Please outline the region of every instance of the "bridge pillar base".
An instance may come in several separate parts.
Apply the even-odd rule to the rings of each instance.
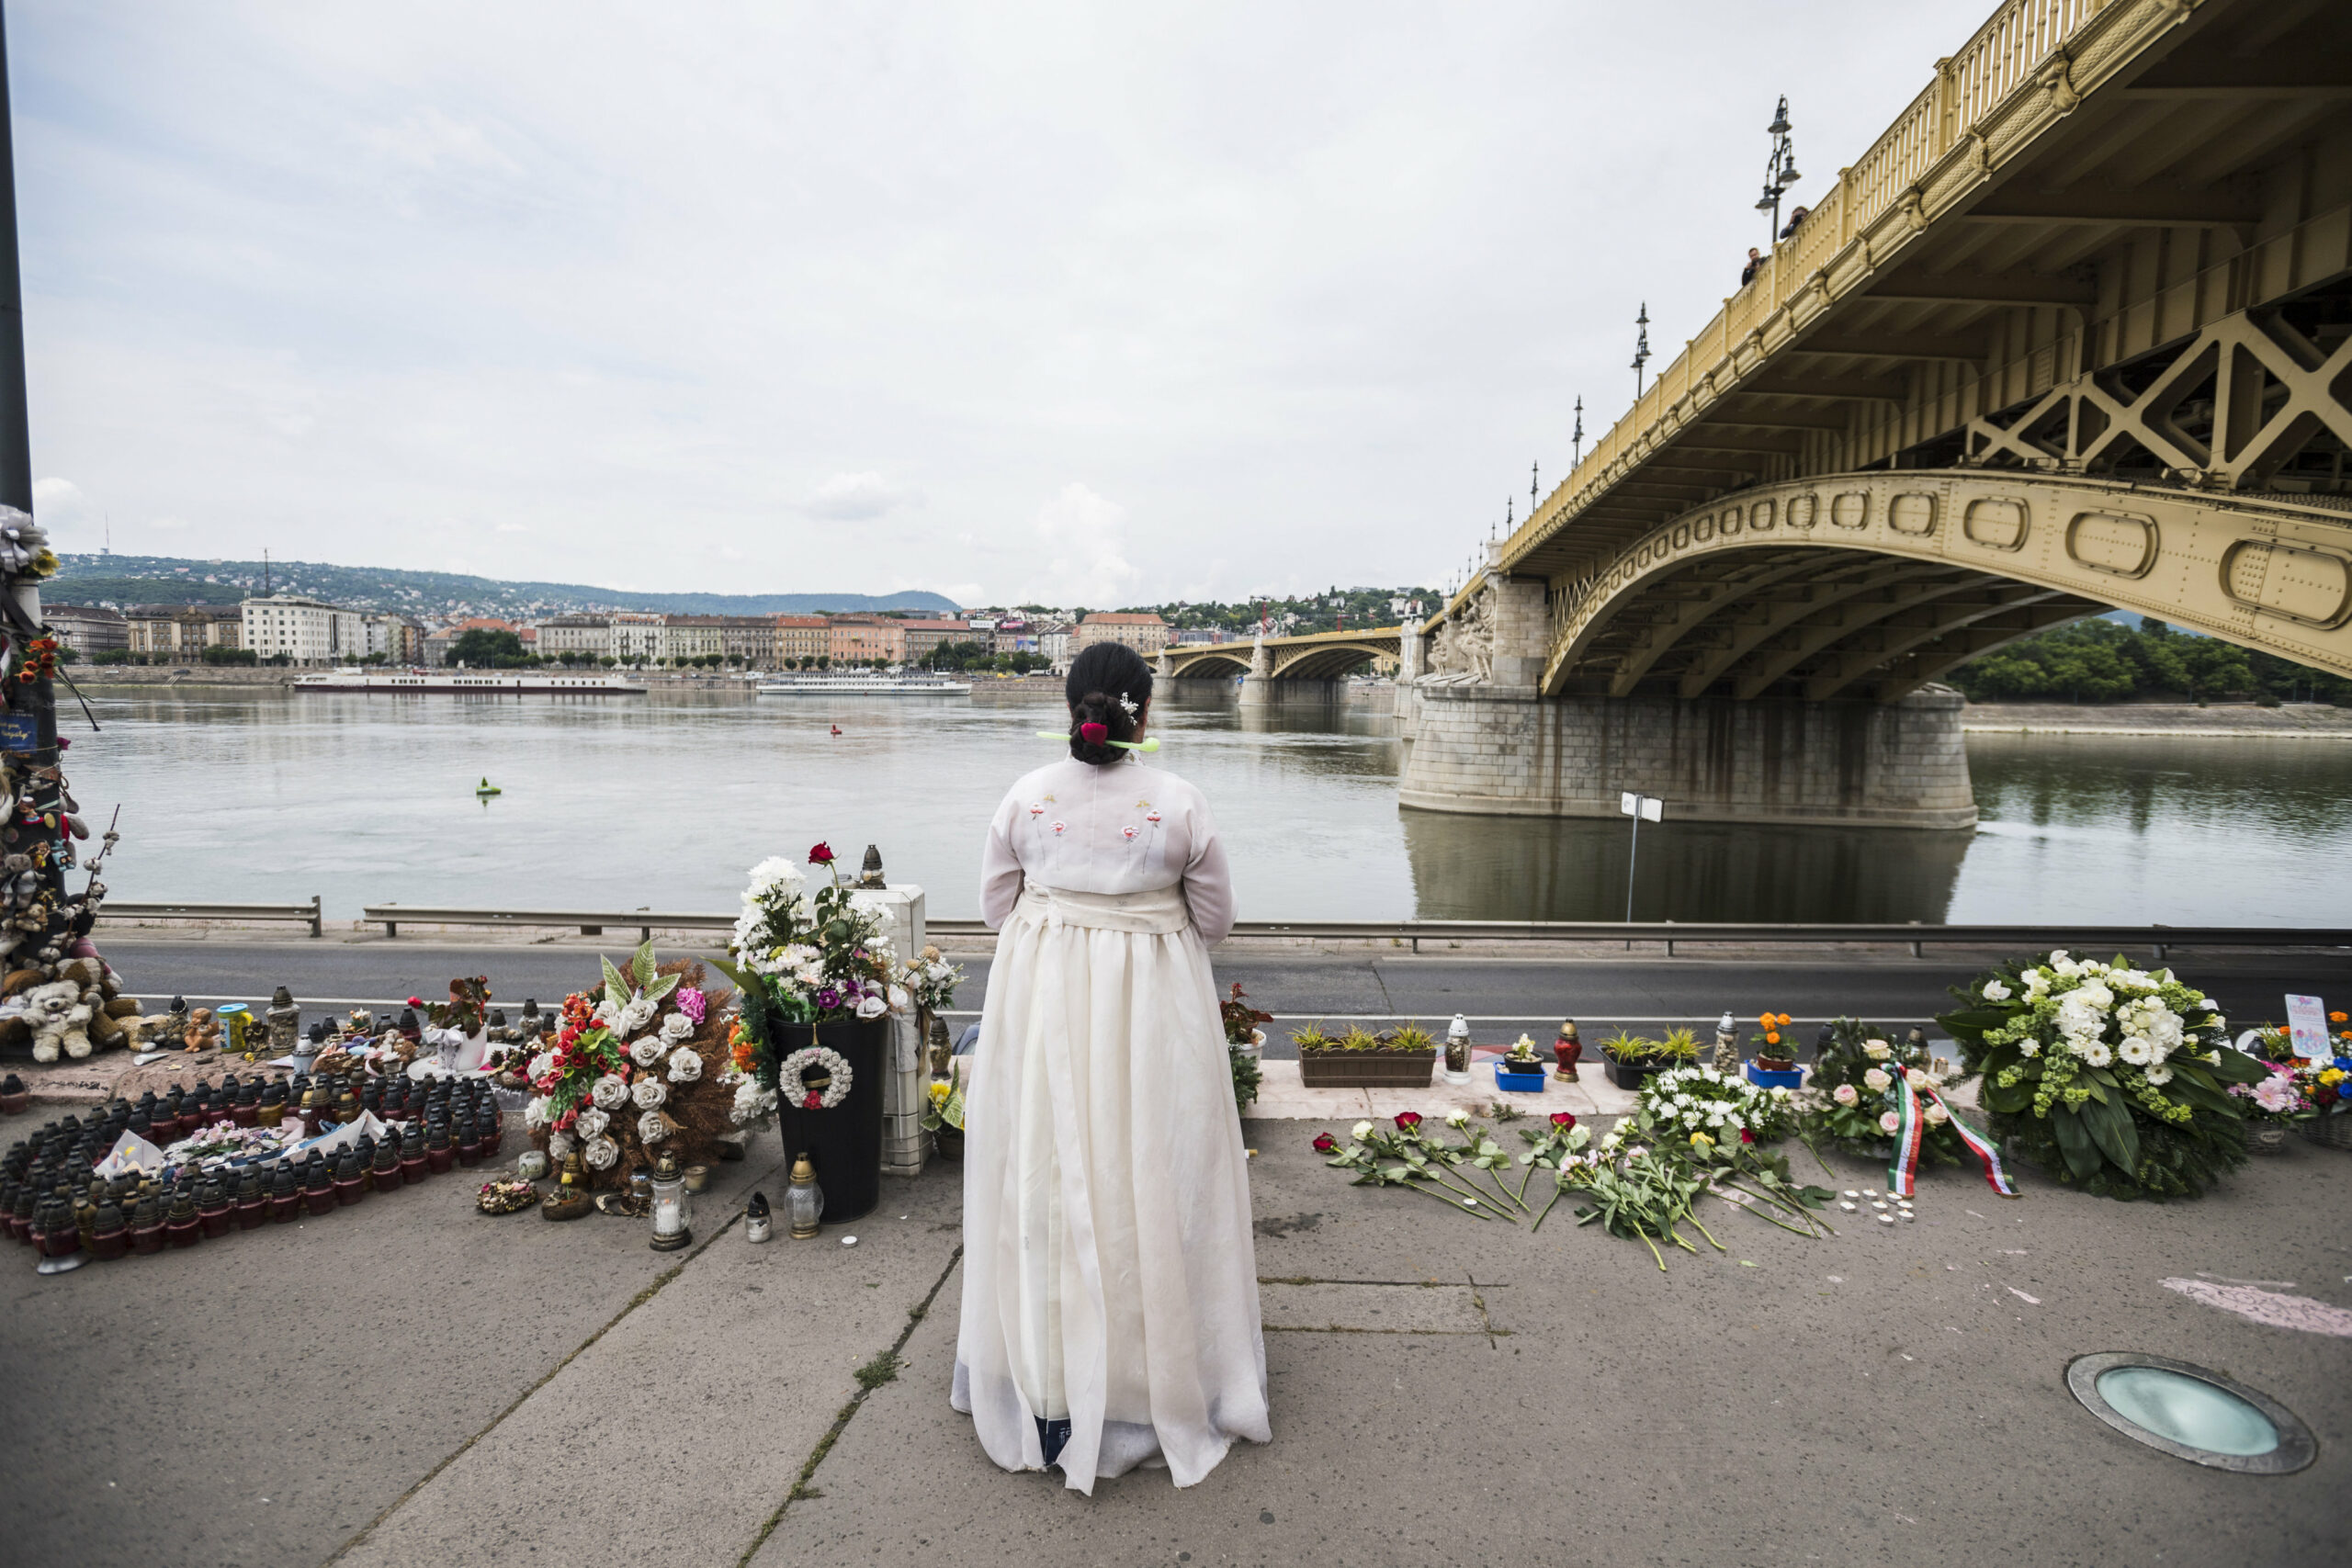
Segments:
[[[1977,821],[1961,724],[1962,698],[1934,686],[1891,704],[1714,699],[1542,697],[1529,687],[1435,686],[1417,690],[1414,741],[1408,750],[1398,798],[1404,806],[1457,814],[1616,817],[1621,792],[1638,791],[1664,798],[1671,820],[1967,829]]]
[[[1242,677],[1239,700],[1242,706],[1257,706],[1274,703],[1331,701],[1340,694],[1343,682],[1332,680],[1281,678],[1252,673]]]

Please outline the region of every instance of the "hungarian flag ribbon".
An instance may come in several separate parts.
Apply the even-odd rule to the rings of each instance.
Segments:
[[[1937,1089],[1915,1089],[1905,1076],[1898,1075],[1893,1086],[1897,1097],[1899,1120],[1888,1175],[1888,1190],[1901,1198],[1914,1195],[1917,1165],[1926,1132],[1925,1104],[1930,1103],[1942,1107],[1951,1127],[1982,1164],[1988,1185],[2000,1196],[2012,1199],[2018,1195],[2003,1168],[1993,1144],[1951,1112]]]

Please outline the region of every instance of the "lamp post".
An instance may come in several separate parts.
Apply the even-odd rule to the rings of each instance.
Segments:
[[[1632,367],[1636,372],[1636,400],[1641,396],[1644,371],[1646,360],[1652,355],[1647,340],[1647,325],[1646,306],[1644,300],[1637,317],[1637,343]]]
[[[1767,129],[1773,140],[1765,173],[1763,189],[1756,209],[1770,214],[1768,249],[1779,238],[1781,203],[1784,191],[1801,178],[1793,156],[1787,98],[1783,95],[1778,101],[1774,118]]]
[[[1626,923],[1631,924],[1634,917],[1634,873],[1637,858],[1639,824],[1644,818],[1657,823],[1662,820],[1663,799],[1634,792],[1623,792],[1621,795],[1621,813],[1632,818],[1632,837],[1629,859]],[[1630,949],[1630,936],[1624,944]]]
[[[1574,426],[1572,435],[1572,475],[1576,467],[1580,466],[1580,451],[1583,434],[1581,417],[1581,395],[1576,399]]]

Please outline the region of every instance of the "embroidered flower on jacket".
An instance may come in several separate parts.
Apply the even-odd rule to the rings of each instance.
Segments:
[[[1122,837],[1130,840],[1134,840],[1138,834],[1140,830],[1135,827],[1131,825],[1121,828]]]
[[[1043,803],[1033,803],[1028,808],[1030,814],[1034,817],[1043,815],[1045,808]]]
[[[1062,835],[1066,830],[1066,823],[1057,820],[1051,824],[1051,831],[1057,835]]]
[[[1150,823],[1156,825],[1161,821],[1161,814],[1156,810],[1147,813],[1146,820]]]

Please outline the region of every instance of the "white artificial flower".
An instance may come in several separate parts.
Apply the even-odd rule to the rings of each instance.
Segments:
[[[893,985],[887,987],[885,999],[890,1010],[901,1011],[910,1004],[911,998],[909,992],[901,987]]]
[[[594,1105],[606,1110],[618,1109],[628,1101],[628,1086],[618,1075],[608,1073],[599,1077],[592,1087],[591,1097]]]
[[[650,1077],[640,1077],[631,1088],[630,1096],[639,1110],[651,1110],[662,1104],[667,1098],[667,1089],[660,1080]]]
[[[1893,1080],[1889,1074],[1879,1068],[1873,1067],[1867,1070],[1864,1076],[1864,1083],[1874,1091],[1883,1091],[1891,1086]]]
[[[1360,1142],[1368,1137],[1374,1130],[1374,1125],[1369,1120],[1357,1122],[1351,1129],[1351,1135],[1353,1140]]]
[[[639,1135],[641,1143],[650,1145],[660,1143],[668,1135],[667,1124],[659,1110],[648,1110],[640,1117],[638,1123]]]
[[[594,1137],[605,1132],[610,1125],[610,1115],[605,1111],[593,1106],[581,1111],[576,1119],[573,1130],[581,1138]]]
[[[619,1012],[618,1032],[624,1033],[634,1033],[650,1022],[658,1010],[659,1003],[639,994],[631,999]]]
[[[1458,1107],[1449,1111],[1444,1120],[1448,1125],[1457,1128],[1464,1126],[1470,1119],[1468,1112],[1463,1109]]]
[[[882,997],[869,995],[859,1001],[854,1010],[856,1018],[867,1020],[882,1016],[888,1010],[888,1004]]]
[[[2168,1066],[2160,1064],[2148,1068],[2144,1074],[2145,1081],[2152,1086],[2160,1087],[2170,1082],[2174,1077],[2173,1070]]]
[[[600,1170],[609,1168],[617,1162],[620,1147],[611,1136],[599,1135],[589,1139],[582,1146],[582,1157],[590,1168]]]
[[[741,1074],[730,1112],[730,1120],[740,1125],[752,1124],[763,1121],[776,1110],[778,1100],[777,1091],[762,1088],[755,1077]]]
[[[669,1081],[674,1084],[686,1084],[698,1080],[703,1075],[704,1064],[700,1055],[692,1049],[680,1049],[670,1055],[667,1074]]]
[[[662,1041],[673,1043],[684,1040],[695,1032],[695,1025],[694,1020],[683,1011],[674,1011],[662,1020],[659,1034]]]
[[[557,1132],[550,1134],[548,1151],[552,1160],[560,1161],[571,1153],[576,1145],[574,1138],[568,1133]]]
[[[2128,1036],[2120,1043],[2118,1053],[2126,1064],[2144,1066],[2156,1060],[2154,1048],[2149,1041],[2137,1035]]]
[[[525,1124],[527,1131],[537,1131],[547,1126],[551,1120],[551,1100],[545,1096],[536,1096],[528,1101],[525,1110]]]
[[[1949,1119],[1949,1113],[1940,1101],[1931,1101],[1927,1106],[1924,1113],[1926,1118],[1930,1123],[1940,1124]]]
[[[668,1043],[657,1035],[646,1035],[634,1042],[627,1048],[628,1056],[640,1067],[650,1068],[660,1061],[668,1048]]]
[[[2105,1042],[2094,1041],[2084,1046],[2080,1053],[2085,1062],[2091,1066],[2101,1067],[2108,1066],[2113,1058],[2113,1051]]]
[[[532,1058],[526,1068],[526,1075],[535,1080],[545,1076],[554,1068],[553,1052],[543,1052]]]
[[[1983,987],[1982,994],[1984,999],[1993,1001],[2007,1000],[2012,994],[2010,988],[2000,980],[1988,980]]]
[[[592,1015],[593,1022],[608,1029],[615,1027],[621,1012],[620,1007],[609,999],[597,1002]]]
[[[1866,1055],[1874,1060],[1883,1060],[1891,1056],[1891,1048],[1888,1043],[1882,1039],[1865,1040],[1864,1048]]]

